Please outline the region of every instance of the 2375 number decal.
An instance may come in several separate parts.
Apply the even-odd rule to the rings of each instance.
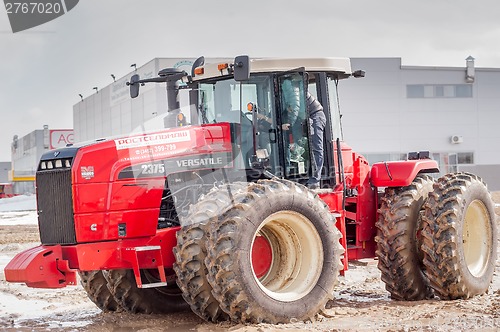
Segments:
[[[150,175],[155,174],[164,174],[165,172],[165,168],[164,164],[145,164],[140,166],[142,169],[141,174],[146,174]]]

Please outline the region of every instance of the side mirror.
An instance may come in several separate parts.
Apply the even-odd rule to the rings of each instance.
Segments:
[[[191,77],[195,77],[195,73],[194,72],[197,67],[202,66],[204,65],[205,59],[202,55],[201,57],[197,58],[194,62],[192,66],[191,73]]]
[[[139,94],[139,90],[140,84],[137,82],[140,80],[140,76],[138,74],[134,74],[131,78],[129,83],[126,84],[130,86],[130,94],[131,98],[136,98]]]
[[[353,78],[354,77],[357,78],[361,78],[365,77],[365,71],[361,70],[357,70],[352,73]]]
[[[250,61],[249,56],[245,55],[241,55],[243,56],[237,56],[234,61],[234,80],[237,81],[245,81],[249,79],[250,77]]]

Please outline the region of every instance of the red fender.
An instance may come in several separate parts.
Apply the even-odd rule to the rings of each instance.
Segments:
[[[394,161],[376,163],[372,167],[370,177],[372,184],[377,187],[397,187],[408,186],[419,173],[439,173],[439,168],[437,163],[435,160],[427,159],[420,159],[418,160]]]

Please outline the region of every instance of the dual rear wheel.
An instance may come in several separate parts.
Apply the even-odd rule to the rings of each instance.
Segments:
[[[493,276],[497,254],[497,228],[493,202],[484,182],[477,176],[467,173],[447,174],[439,179],[434,186],[434,191],[429,194],[429,198],[425,206],[425,212],[423,218],[422,243],[423,261],[426,275],[432,288],[441,299],[464,299],[487,292]]]
[[[386,288],[395,300],[419,300],[429,298],[435,295],[442,299],[464,299],[487,292],[493,276],[497,253],[497,228],[493,202],[484,182],[477,176],[466,173],[446,174],[435,182],[428,176],[419,176],[407,187],[387,188],[382,198],[377,224],[378,232],[376,239],[377,247],[378,265]]]

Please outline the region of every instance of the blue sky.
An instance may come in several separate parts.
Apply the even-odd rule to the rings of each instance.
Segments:
[[[73,10],[55,20],[29,30],[15,34],[11,32],[5,9],[0,10],[0,161],[10,161],[10,144],[14,135],[22,136],[46,124],[55,129],[72,127],[72,106],[80,100],[79,93],[87,96],[95,92],[92,88],[105,86],[112,82],[110,74],[121,77],[130,71],[130,64],[135,63],[139,66],[156,57],[232,57],[240,54],[275,57],[320,57],[324,56],[363,57],[401,57],[404,65],[464,66],[466,57],[472,54],[476,59],[476,66],[500,68],[500,22],[497,17],[500,3],[490,0],[476,2],[459,0],[435,1],[367,0],[355,1],[319,0],[315,1],[283,0],[264,1],[216,0],[167,1],[163,0],[81,0]]]

